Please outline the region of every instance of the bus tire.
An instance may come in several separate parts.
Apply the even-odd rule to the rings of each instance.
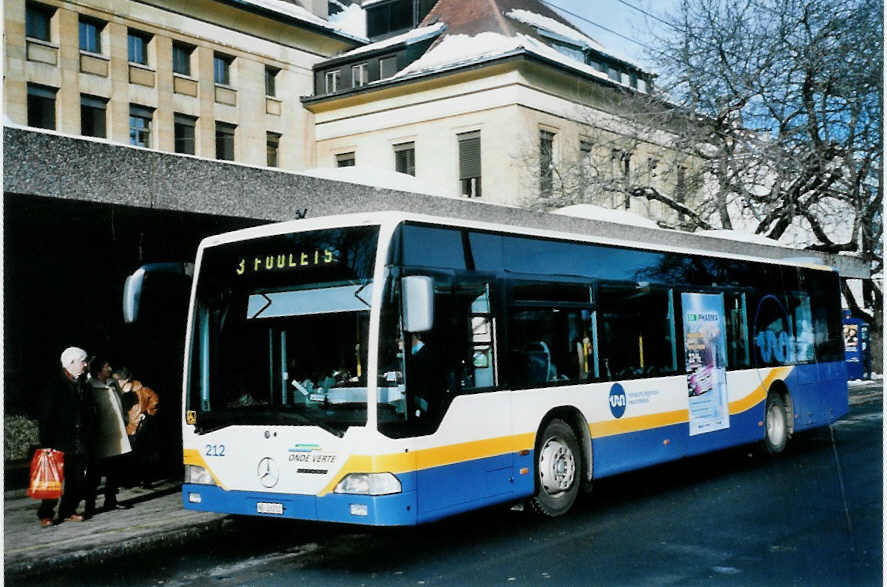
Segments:
[[[535,457],[536,469],[535,473],[536,491],[530,502],[532,509],[541,516],[551,518],[565,514],[575,502],[582,480],[582,461],[580,449],[573,429],[561,419],[553,419],[546,426],[537,443]]]
[[[780,394],[771,390],[768,394],[765,406],[764,429],[764,433],[763,447],[769,455],[774,455],[779,454],[785,449],[789,436],[789,422],[785,404]]]

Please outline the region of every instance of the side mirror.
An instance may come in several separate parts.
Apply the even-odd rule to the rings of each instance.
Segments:
[[[142,305],[142,293],[149,275],[164,274],[179,276],[190,281],[193,276],[194,267],[193,263],[168,262],[170,263],[156,263],[143,265],[125,279],[123,294],[123,315],[125,323],[132,323],[138,320],[140,306]]]
[[[433,278],[425,276],[408,276],[401,279],[402,299],[402,313],[404,330],[408,332],[425,332],[432,329],[434,321],[434,299]]]

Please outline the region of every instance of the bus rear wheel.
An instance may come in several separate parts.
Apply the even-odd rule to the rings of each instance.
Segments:
[[[769,391],[766,402],[764,424],[765,434],[763,442],[763,446],[767,453],[774,455],[781,453],[785,448],[788,441],[789,433],[789,422],[785,404],[781,396],[773,391]]]
[[[565,514],[572,506],[577,496],[582,477],[582,462],[578,442],[572,428],[562,420],[553,419],[545,428],[536,447],[536,493],[530,502],[533,509],[537,514],[551,518]]]

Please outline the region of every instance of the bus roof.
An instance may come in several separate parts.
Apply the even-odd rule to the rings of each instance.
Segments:
[[[346,226],[397,224],[406,221],[546,238],[617,246],[645,250],[692,254],[834,271],[845,275],[848,271],[842,271],[840,260],[845,258],[812,251],[782,246],[740,241],[665,229],[643,227],[562,215],[538,213],[516,208],[509,208],[515,222],[491,222],[446,216],[438,216],[400,210],[371,211],[292,220],[253,227],[207,237],[200,243],[200,249],[231,242],[281,234]],[[859,273],[857,264],[850,263],[843,267],[853,273]]]

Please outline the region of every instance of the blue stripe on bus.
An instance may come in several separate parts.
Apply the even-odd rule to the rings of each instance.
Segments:
[[[416,523],[416,491],[410,491],[392,495],[378,496],[345,495],[332,493],[323,497],[266,492],[226,491],[217,486],[207,485],[184,484],[182,488],[183,504],[186,509],[234,514],[271,517],[384,526],[393,525],[412,525]],[[257,503],[283,504],[283,514],[259,514]],[[352,505],[366,506],[367,515],[363,516],[352,513]],[[194,494],[199,494],[200,503],[195,503],[188,497]]]

